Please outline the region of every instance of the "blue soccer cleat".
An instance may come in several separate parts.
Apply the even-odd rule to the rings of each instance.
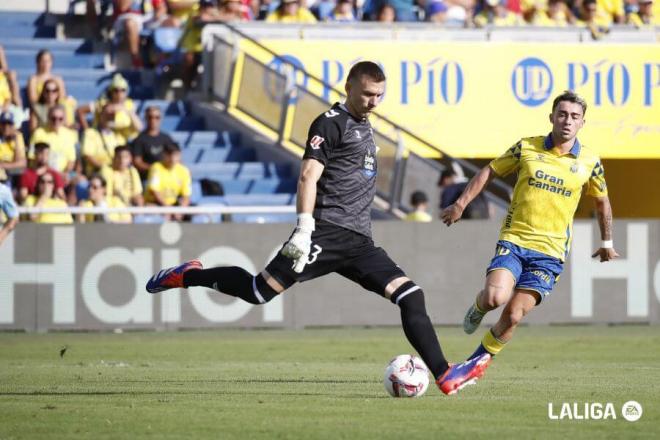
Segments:
[[[449,395],[454,394],[466,386],[476,384],[476,380],[480,378],[484,375],[486,369],[492,360],[492,356],[488,353],[483,354],[467,360],[462,363],[452,365],[441,377],[437,379],[436,384],[444,394]]]
[[[183,288],[183,274],[190,269],[204,269],[200,261],[195,259],[174,267],[167,269],[163,269],[151,277],[146,286],[146,290],[152,294],[157,293],[174,288]]]

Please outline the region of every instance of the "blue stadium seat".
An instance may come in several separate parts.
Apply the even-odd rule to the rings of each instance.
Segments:
[[[250,189],[250,194],[260,194],[283,193],[295,193],[297,189],[297,179],[293,178],[286,179],[256,179]]]
[[[192,165],[200,162],[201,161],[204,150],[199,148],[183,148],[182,151],[182,160],[185,165]]]
[[[195,176],[203,177],[230,178],[253,179],[271,178],[280,177],[286,178],[291,176],[291,168],[290,164],[284,164],[268,162],[243,162],[239,163],[235,162],[226,162],[224,163],[201,163],[189,167],[191,172]]]

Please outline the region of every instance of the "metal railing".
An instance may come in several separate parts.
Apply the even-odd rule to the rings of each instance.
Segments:
[[[341,101],[346,98],[343,92],[266,47],[234,26],[224,23],[219,23],[227,32],[212,34],[212,44],[205,53],[205,83],[212,98],[222,103],[227,112],[249,120],[252,126],[268,135],[281,146],[300,156],[304,150],[309,126],[313,118],[327,110],[333,101]],[[408,207],[406,195],[415,189],[435,190],[441,172],[447,168],[460,169],[467,179],[473,177],[480,168],[466,160],[451,157],[439,148],[381,114],[375,112],[370,117],[378,152],[377,194],[391,212]],[[496,178],[489,188],[485,196],[499,208],[507,207],[511,191],[510,185]],[[414,162],[417,175],[421,172],[425,174],[424,180],[407,178],[410,162]],[[260,60],[258,55],[267,56],[271,59],[270,65]],[[435,160],[425,158],[415,151],[430,153],[424,155],[435,156]],[[416,188],[406,187],[414,181]]]

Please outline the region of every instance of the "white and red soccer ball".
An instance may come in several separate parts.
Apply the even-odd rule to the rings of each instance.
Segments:
[[[429,370],[421,359],[415,356],[406,354],[407,355],[400,355],[391,360],[385,369],[384,382],[385,388],[392,397],[420,397],[425,393],[429,385]]]

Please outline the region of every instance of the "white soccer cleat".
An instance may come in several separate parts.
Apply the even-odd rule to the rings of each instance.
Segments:
[[[468,310],[464,318],[463,324],[463,328],[465,333],[470,334],[474,333],[479,326],[482,320],[486,313],[481,312],[477,309],[476,304],[473,303]]]

